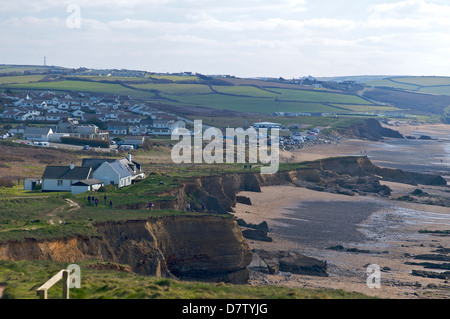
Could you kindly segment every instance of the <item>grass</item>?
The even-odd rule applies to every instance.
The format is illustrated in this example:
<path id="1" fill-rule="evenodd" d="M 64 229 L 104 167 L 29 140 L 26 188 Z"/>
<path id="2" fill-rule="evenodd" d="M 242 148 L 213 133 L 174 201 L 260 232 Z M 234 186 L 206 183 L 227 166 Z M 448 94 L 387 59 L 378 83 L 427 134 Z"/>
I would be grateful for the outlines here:
<path id="1" fill-rule="evenodd" d="M 261 89 L 253 86 L 217 86 L 218 85 L 214 86 L 214 88 L 217 92 L 225 94 L 238 95 L 248 96 L 255 97 L 261 97 L 274 98 L 278 96 L 279 94 L 266 90 Z"/>
<path id="2" fill-rule="evenodd" d="M 8 76 L 0 77 L 0 85 L 7 84 L 21 84 L 25 83 L 36 82 L 41 80 L 46 76 L 44 75 L 24 75 L 22 76 Z"/>
<path id="3" fill-rule="evenodd" d="M 171 83 L 163 84 L 149 83 L 144 84 L 130 84 L 130 86 L 140 89 L 151 90 L 156 90 L 164 93 L 173 94 L 197 94 L 212 93 L 211 89 L 206 85 L 200 84 L 181 84 Z"/>
<path id="4" fill-rule="evenodd" d="M 423 76 L 419 77 L 399 77 L 389 78 L 381 80 L 369 81 L 365 84 L 372 86 L 385 87 L 400 89 L 410 91 L 414 91 L 418 93 L 434 94 L 439 95 L 450 95 L 450 77 L 428 76 Z"/>
<path id="5" fill-rule="evenodd" d="M 83 81 L 63 80 L 61 81 L 48 82 L 26 83 L 5 85 L 5 88 L 16 89 L 45 90 L 74 91 L 78 92 L 97 93 L 112 94 L 129 95 L 138 98 L 150 98 L 154 97 L 154 94 L 150 92 L 144 92 L 131 89 L 115 83 L 103 83 L 92 81 Z"/>
<path id="6" fill-rule="evenodd" d="M 238 96 L 218 94 L 208 94 L 184 96 L 179 96 L 167 94 L 163 94 L 163 97 L 173 100 L 179 104 L 199 106 L 223 110 L 230 110 L 240 112 L 271 114 L 278 111 L 283 112 L 337 112 L 336 108 L 319 103 L 304 102 L 298 101 L 282 101 L 269 98 L 255 97 Z M 164 102 L 170 104 L 172 102 Z"/>
<path id="7" fill-rule="evenodd" d="M 272 285 L 259 286 L 224 284 L 226 283 L 209 283 L 186 281 L 179 281 L 171 279 L 138 275 L 134 273 L 115 270 L 97 270 L 99 265 L 111 266 L 115 264 L 93 261 L 77 262 L 81 270 L 81 287 L 70 289 L 70 299 L 365 299 L 369 297 L 359 293 L 330 289 L 301 289 L 284 287 Z M 60 270 L 67 268 L 68 264 L 48 261 L 0 261 L 0 282 L 6 283 L 4 294 L 4 299 L 37 299 L 36 290 Z M 48 291 L 48 299 L 60 299 L 62 294 L 62 285 L 57 284 Z"/>
<path id="8" fill-rule="evenodd" d="M 278 98 L 280 100 L 291 100 L 309 102 L 323 103 L 346 104 L 358 104 L 363 105 L 372 103 L 355 95 L 334 93 L 321 91 L 296 90 L 288 89 L 271 88 L 271 91 L 277 92 L 281 94 Z"/>

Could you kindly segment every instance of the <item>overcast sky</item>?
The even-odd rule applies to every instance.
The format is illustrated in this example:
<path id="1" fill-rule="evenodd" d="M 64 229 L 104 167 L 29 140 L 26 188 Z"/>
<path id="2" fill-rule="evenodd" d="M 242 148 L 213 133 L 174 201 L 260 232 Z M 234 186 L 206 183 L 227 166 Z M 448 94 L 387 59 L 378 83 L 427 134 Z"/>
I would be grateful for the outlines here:
<path id="1" fill-rule="evenodd" d="M 135 69 L 159 72 L 191 71 L 206 74 L 230 74 L 242 77 L 268 76 L 273 77 L 372 75 L 450 75 L 450 0 L 221 0 L 15 0 L 2 2 L 0 6 L 0 27 L 1 33 L 0 64 L 42 64 L 45 55 L 48 65 L 72 67 Z"/>

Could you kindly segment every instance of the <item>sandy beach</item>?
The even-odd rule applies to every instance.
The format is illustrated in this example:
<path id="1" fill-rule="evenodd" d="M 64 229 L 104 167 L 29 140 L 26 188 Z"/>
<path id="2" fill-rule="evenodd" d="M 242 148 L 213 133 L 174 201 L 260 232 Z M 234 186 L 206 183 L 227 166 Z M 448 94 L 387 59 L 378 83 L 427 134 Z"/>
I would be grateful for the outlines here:
<path id="1" fill-rule="evenodd" d="M 248 223 L 258 224 L 265 220 L 271 229 L 268 235 L 273 238 L 272 242 L 248 240 L 250 247 L 254 249 L 292 251 L 311 257 L 327 261 L 329 277 L 319 277 L 299 275 L 293 275 L 286 281 L 284 276 L 261 274 L 255 274 L 252 284 L 276 284 L 304 288 L 329 288 L 360 292 L 370 296 L 385 298 L 450 298 L 450 284 L 443 280 L 420 277 L 411 274 L 413 269 L 426 270 L 421 266 L 404 264 L 408 261 L 421 262 L 410 257 L 415 255 L 432 253 L 439 247 L 450 248 L 450 237 L 419 233 L 418 230 L 443 230 L 450 229 L 450 213 L 448 208 L 391 201 L 377 198 L 331 194 L 293 186 L 272 186 L 263 188 L 261 193 L 243 192 L 239 194 L 251 198 L 252 205 L 237 204 L 235 209 L 237 218 L 242 218 Z M 368 288 L 366 268 L 368 264 L 378 264 L 382 270 L 380 289 Z M 363 253 L 331 250 L 328 248 L 337 245 L 371 252 Z"/>
<path id="2" fill-rule="evenodd" d="M 257 250 L 292 251 L 327 262 L 329 277 L 318 277 L 292 274 L 288 280 L 283 276 L 253 273 L 251 284 L 273 284 L 304 288 L 329 288 L 360 292 L 367 295 L 383 298 L 407 299 L 418 298 L 450 298 L 450 283 L 445 280 L 412 275 L 413 269 L 440 272 L 444 270 L 427 269 L 420 265 L 406 264 L 430 261 L 413 259 L 419 254 L 436 254 L 438 248 L 450 248 L 450 236 L 419 232 L 419 230 L 437 231 L 450 230 L 450 211 L 448 207 L 419 204 L 369 196 L 351 196 L 321 192 L 294 186 L 271 186 L 262 188 L 261 193 L 242 192 L 238 195 L 250 197 L 252 205 L 236 204 L 234 215 L 248 223 L 257 224 L 266 221 L 271 231 L 267 234 L 274 240 L 270 242 L 248 240 L 250 247 Z M 413 171 L 446 173 L 450 172 L 450 153 L 446 153 L 450 140 L 450 125 L 404 126 L 391 127 L 406 136 L 428 135 L 437 140 L 411 144 L 404 140 L 375 142 L 349 138 L 336 145 L 317 145 L 292 152 L 282 151 L 280 161 L 306 161 L 335 156 L 356 155 L 366 152 L 368 157 L 376 165 Z M 381 182 L 392 188 L 392 198 L 407 194 L 417 188 L 448 197 L 448 188 L 420 185 L 416 186 L 390 182 Z M 381 288 L 369 288 L 367 284 L 367 267 L 370 263 L 381 267 Z M 337 245 L 366 252 L 339 251 L 328 249 Z"/>
<path id="3" fill-rule="evenodd" d="M 418 138 L 422 135 L 426 135 L 436 140 L 417 140 L 386 138 L 384 141 L 370 141 L 353 138 L 341 140 L 339 144 L 320 144 L 293 151 L 280 150 L 280 162 L 298 162 L 315 160 L 332 156 L 367 155 L 372 162 L 377 165 L 383 167 L 398 168 L 411 171 L 422 172 L 437 172 L 450 175 L 450 125 L 442 124 L 428 124 L 430 125 L 411 126 L 413 125 L 385 126 L 398 131 L 405 136 L 413 136 Z"/>

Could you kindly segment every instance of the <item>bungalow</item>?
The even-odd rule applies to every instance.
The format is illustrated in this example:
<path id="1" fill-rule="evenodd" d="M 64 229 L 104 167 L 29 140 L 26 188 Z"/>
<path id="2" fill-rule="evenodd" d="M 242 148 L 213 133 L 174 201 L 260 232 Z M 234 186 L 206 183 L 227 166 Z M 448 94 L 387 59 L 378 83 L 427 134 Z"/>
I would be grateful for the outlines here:
<path id="1" fill-rule="evenodd" d="M 43 142 L 48 142 L 49 138 L 49 136 L 53 134 L 53 130 L 51 128 L 41 127 L 28 127 L 24 129 L 23 138 L 26 140 L 40 141 Z"/>
<path id="2" fill-rule="evenodd" d="M 128 169 L 118 161 L 110 162 L 105 161 L 94 171 L 93 176 L 94 178 L 102 181 L 106 185 L 110 184 L 115 185 L 122 187 L 131 185 L 132 175 Z"/>
<path id="3" fill-rule="evenodd" d="M 92 177 L 99 180 L 106 185 L 112 184 L 120 187 L 127 186 L 133 183 L 133 182 L 141 180 L 145 178 L 145 174 L 140 163 L 133 160 L 130 153 L 127 157 L 118 160 L 112 159 L 107 159 L 89 158 L 83 159 L 82 166 L 91 167 L 93 171 Z"/>
<path id="4" fill-rule="evenodd" d="M 47 166 L 42 176 L 42 191 L 72 191 L 72 185 L 82 180 L 85 180 L 91 178 L 92 171 L 92 167 L 75 167 L 74 164 L 70 164 L 70 166 Z"/>

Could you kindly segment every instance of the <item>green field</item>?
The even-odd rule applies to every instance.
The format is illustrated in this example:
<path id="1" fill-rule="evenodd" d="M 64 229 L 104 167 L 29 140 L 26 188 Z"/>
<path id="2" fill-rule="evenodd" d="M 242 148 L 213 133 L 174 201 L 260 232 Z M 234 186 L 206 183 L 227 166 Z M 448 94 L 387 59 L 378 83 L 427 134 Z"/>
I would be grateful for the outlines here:
<path id="1" fill-rule="evenodd" d="M 282 95 L 276 99 L 281 100 L 291 100 L 300 101 L 321 103 L 348 104 L 353 104 L 368 105 L 372 104 L 372 103 L 360 97 L 355 95 L 335 93 L 320 91 L 297 90 L 272 88 L 271 91 L 277 92 Z"/>
<path id="2" fill-rule="evenodd" d="M 6 76 L 0 77 L 0 85 L 7 84 L 22 84 L 26 83 L 35 82 L 42 80 L 45 76 L 46 75 L 24 75 L 22 76 Z"/>
<path id="3" fill-rule="evenodd" d="M 248 112 L 268 114 L 279 111 L 288 112 L 337 112 L 336 108 L 320 103 L 304 102 L 298 101 L 281 101 L 269 98 L 246 97 L 220 94 L 210 94 L 183 96 L 183 97 L 167 94 L 163 94 L 162 96 L 168 99 L 178 102 L 178 104 L 206 107 L 216 109 L 237 111 L 238 112 Z M 169 104 L 172 102 L 165 102 Z"/>
<path id="4" fill-rule="evenodd" d="M 214 90 L 220 93 L 233 95 L 246 96 L 254 97 L 273 98 L 278 97 L 276 96 L 280 95 L 275 92 L 273 92 L 252 86 L 216 86 L 218 85 L 214 86 Z"/>
<path id="5" fill-rule="evenodd" d="M 370 86 L 381 87 L 387 87 L 409 91 L 414 91 L 418 93 L 434 94 L 439 95 L 450 95 L 450 77 L 428 76 L 422 76 L 420 77 L 398 77 L 388 78 L 380 80 L 368 81 L 366 84 Z"/>
<path id="6" fill-rule="evenodd" d="M 57 80 L 43 82 L 44 75 L 9 76 L 0 78 L 0 89 L 41 90 L 48 90 L 123 95 L 154 103 L 187 107 L 191 106 L 248 113 L 271 114 L 275 112 L 329 112 L 334 113 L 357 112 L 379 112 L 396 110 L 394 108 L 377 105 L 357 95 L 317 89 L 306 90 L 302 89 L 273 87 L 269 82 L 260 81 L 261 86 L 251 85 L 227 85 L 209 84 L 206 79 L 201 80 L 196 76 L 160 75 L 151 74 L 147 77 L 126 77 L 112 76 L 108 77 L 96 76 L 73 76 L 67 77 L 59 76 Z M 386 85 L 390 83 L 400 86 L 438 93 L 445 94 L 445 90 L 450 87 L 419 87 L 415 84 L 399 84 L 386 79 L 377 81 L 376 83 Z M 421 79 L 427 83 L 447 83 L 440 77 L 439 79 Z M 409 80 L 409 78 L 396 78 L 402 80 Z M 162 80 L 169 82 L 167 83 L 156 82 Z"/>
<path id="7" fill-rule="evenodd" d="M 199 84 L 181 84 L 171 83 L 165 84 L 149 83 L 144 84 L 131 84 L 129 85 L 138 89 L 155 90 L 169 94 L 199 94 L 212 93 L 211 89 L 207 85 Z"/>
<path id="8" fill-rule="evenodd" d="M 154 94 L 150 92 L 145 92 L 131 89 L 115 83 L 104 83 L 89 81 L 82 81 L 62 80 L 64 81 L 44 82 L 28 83 L 4 85 L 5 88 L 16 89 L 43 90 L 71 91 L 78 92 L 97 93 L 110 94 L 129 95 L 136 98 L 146 98 L 150 99 L 154 97 Z"/>

